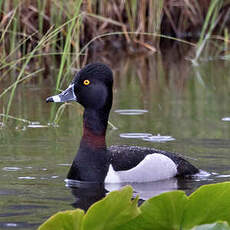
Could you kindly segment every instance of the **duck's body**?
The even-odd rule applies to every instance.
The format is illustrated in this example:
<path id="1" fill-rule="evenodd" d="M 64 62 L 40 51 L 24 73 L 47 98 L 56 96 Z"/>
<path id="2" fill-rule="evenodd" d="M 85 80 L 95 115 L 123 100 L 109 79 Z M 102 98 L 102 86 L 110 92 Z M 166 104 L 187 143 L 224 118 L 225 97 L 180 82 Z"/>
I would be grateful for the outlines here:
<path id="1" fill-rule="evenodd" d="M 105 149 L 98 149 L 96 152 L 84 147 L 86 151 L 82 152 L 80 149 L 74 160 L 67 177 L 69 179 L 81 181 L 98 181 L 108 183 L 135 182 L 145 182 L 156 181 L 165 179 L 176 176 L 181 176 L 192 175 L 198 172 L 197 168 L 196 168 L 187 161 L 174 153 L 164 151 L 151 148 L 136 146 L 111 146 L 105 152 Z"/>
<path id="2" fill-rule="evenodd" d="M 67 176 L 68 179 L 90 182 L 109 183 L 132 182 L 143 182 L 160 180 L 176 176 L 182 176 L 191 175 L 199 172 L 199 170 L 181 157 L 176 154 L 152 148 L 139 147 L 135 146 L 112 146 L 107 149 L 105 138 L 109 114 L 112 104 L 112 89 L 113 79 L 111 70 L 105 64 L 95 63 L 86 66 L 76 75 L 71 85 L 59 95 L 47 98 L 47 102 L 61 102 L 73 100 L 79 102 L 85 109 L 83 119 L 83 134 L 78 152 L 74 160 Z"/>
<path id="3" fill-rule="evenodd" d="M 192 174 L 198 173 L 198 169 L 185 160 L 177 154 L 152 148 L 136 146 L 111 146 L 108 150 L 111 165 L 105 181 L 108 182 L 114 182 L 117 178 L 117 182 L 144 182 L 155 181 L 177 176 L 194 175 Z"/>

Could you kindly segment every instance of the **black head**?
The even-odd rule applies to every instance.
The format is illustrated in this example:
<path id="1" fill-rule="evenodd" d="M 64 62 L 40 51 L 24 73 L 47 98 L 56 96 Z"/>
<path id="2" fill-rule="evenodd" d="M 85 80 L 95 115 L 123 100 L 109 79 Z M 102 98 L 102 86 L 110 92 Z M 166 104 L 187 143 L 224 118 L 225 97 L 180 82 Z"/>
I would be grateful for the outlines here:
<path id="1" fill-rule="evenodd" d="M 112 104 L 112 94 L 113 76 L 112 72 L 110 68 L 104 64 L 98 63 L 94 63 L 92 64 L 88 64 L 77 73 L 69 87 L 60 94 L 55 96 L 50 97 L 45 100 L 48 102 L 56 102 L 77 101 L 86 108 L 94 109 L 98 110 L 99 109 L 106 109 L 104 108 L 110 109 Z"/>

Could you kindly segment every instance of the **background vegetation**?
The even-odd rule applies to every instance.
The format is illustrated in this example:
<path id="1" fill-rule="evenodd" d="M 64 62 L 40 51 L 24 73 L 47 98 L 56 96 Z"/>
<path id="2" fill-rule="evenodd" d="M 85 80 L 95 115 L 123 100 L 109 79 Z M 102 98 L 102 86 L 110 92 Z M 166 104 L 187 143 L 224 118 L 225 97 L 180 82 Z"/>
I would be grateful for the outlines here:
<path id="1" fill-rule="evenodd" d="M 0 89 L 0 99 L 8 95 L 8 105 L 2 112 L 8 116 L 16 88 L 19 83 L 31 81 L 38 83 L 47 79 L 56 85 L 57 91 L 72 78 L 71 74 L 89 61 L 101 61 L 111 64 L 115 54 L 120 55 L 134 55 L 145 52 L 165 51 L 174 42 L 186 44 L 189 48 L 195 47 L 192 60 L 195 65 L 203 52 L 213 56 L 229 59 L 230 0 L 180 0 L 176 1 L 162 0 L 158 1 L 152 0 L 100 0 L 72 0 L 68 1 L 54 0 L 16 0 L 6 1 L 0 0 L 0 83 L 6 82 Z"/>

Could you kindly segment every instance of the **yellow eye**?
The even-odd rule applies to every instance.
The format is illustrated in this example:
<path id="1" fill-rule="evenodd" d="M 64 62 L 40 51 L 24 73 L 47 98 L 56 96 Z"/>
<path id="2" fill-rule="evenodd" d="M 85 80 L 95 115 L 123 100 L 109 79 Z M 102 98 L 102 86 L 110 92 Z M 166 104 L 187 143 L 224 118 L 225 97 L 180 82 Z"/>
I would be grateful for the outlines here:
<path id="1" fill-rule="evenodd" d="M 83 84 L 87 86 L 88 85 L 90 84 L 90 81 L 88 80 L 84 80 Z"/>

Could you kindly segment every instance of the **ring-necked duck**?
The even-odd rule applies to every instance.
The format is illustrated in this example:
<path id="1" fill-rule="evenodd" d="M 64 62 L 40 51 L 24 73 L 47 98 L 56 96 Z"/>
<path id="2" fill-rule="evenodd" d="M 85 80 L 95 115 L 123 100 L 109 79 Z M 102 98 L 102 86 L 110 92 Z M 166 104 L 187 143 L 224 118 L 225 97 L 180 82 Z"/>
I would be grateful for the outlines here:
<path id="1" fill-rule="evenodd" d="M 67 179 L 90 182 L 104 182 L 108 183 L 131 182 L 144 182 L 155 181 L 177 176 L 183 176 L 195 174 L 199 172 L 199 170 L 181 157 L 174 153 L 164 151 L 151 148 L 132 146 L 111 146 L 107 150 L 105 138 L 108 120 L 113 98 L 112 90 L 113 84 L 113 74 L 109 67 L 100 63 L 93 63 L 86 66 L 77 73 L 69 87 L 60 94 L 46 99 L 47 102 L 57 102 L 76 101 L 84 107 L 83 124 L 83 134 L 78 152 L 74 159 L 71 167 L 67 176 Z"/>

